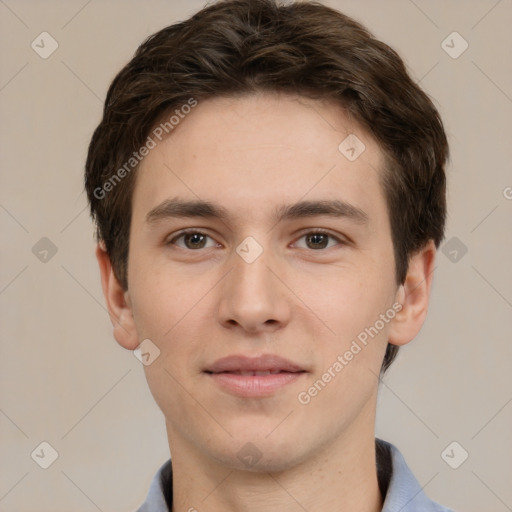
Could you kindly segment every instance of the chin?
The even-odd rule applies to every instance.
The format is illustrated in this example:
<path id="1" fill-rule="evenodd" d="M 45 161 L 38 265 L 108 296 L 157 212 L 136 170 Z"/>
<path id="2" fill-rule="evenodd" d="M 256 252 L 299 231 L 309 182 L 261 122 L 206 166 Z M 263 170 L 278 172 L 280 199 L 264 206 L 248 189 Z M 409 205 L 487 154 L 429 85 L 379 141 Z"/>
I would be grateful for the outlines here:
<path id="1" fill-rule="evenodd" d="M 288 442 L 285 442 L 283 436 L 277 436 L 273 439 L 266 439 L 261 433 L 260 434 L 239 436 L 237 440 L 229 439 L 229 446 L 209 447 L 210 455 L 216 462 L 230 469 L 238 471 L 246 471 L 254 473 L 277 473 L 288 470 L 308 459 L 308 452 L 302 444 L 291 436 L 287 436 Z"/>

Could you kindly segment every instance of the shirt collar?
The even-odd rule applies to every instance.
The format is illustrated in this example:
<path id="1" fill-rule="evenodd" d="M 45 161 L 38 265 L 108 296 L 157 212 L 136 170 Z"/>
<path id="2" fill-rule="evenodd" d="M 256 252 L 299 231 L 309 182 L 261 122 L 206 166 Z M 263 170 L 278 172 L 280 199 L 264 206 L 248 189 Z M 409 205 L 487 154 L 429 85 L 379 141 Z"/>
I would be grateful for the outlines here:
<path id="1" fill-rule="evenodd" d="M 388 486 L 383 506 L 382 512 L 453 512 L 453 511 L 436 503 L 428 498 L 406 463 L 399 450 L 392 444 L 376 438 L 378 463 L 382 467 L 388 466 L 390 470 L 388 475 L 389 481 L 383 484 Z M 146 501 L 136 512 L 169 512 L 165 499 L 163 482 L 167 479 L 167 485 L 172 485 L 172 469 L 170 458 L 158 471 L 152 480 Z M 386 457 L 390 457 L 390 460 L 382 460 Z"/>
<path id="2" fill-rule="evenodd" d="M 392 444 L 381 440 L 377 440 L 378 444 L 389 449 L 391 454 L 391 464 L 392 470 L 387 492 L 383 505 L 382 512 L 453 512 L 453 511 L 429 499 L 407 465 L 400 451 Z"/>

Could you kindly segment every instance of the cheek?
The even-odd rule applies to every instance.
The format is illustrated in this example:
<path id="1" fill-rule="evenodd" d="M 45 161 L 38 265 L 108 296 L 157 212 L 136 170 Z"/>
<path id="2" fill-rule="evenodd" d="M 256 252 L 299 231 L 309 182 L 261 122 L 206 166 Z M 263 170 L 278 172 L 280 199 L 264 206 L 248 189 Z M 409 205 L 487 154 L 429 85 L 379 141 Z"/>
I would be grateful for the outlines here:
<path id="1" fill-rule="evenodd" d="M 160 350 L 159 358 L 152 365 L 145 367 L 148 383 L 155 394 L 160 390 L 165 390 L 160 398 L 155 396 L 157 402 L 173 400 L 172 396 L 177 396 L 181 390 L 178 383 L 190 378 L 188 374 L 197 364 L 197 358 L 208 342 L 207 336 L 211 331 L 212 318 L 211 311 L 211 304 L 207 296 L 215 281 L 204 274 L 194 277 L 181 272 L 171 272 L 148 265 L 149 271 L 136 273 L 137 279 L 132 282 L 133 311 L 136 328 L 140 339 L 150 339 Z"/>
<path id="2" fill-rule="evenodd" d="M 159 266 L 153 261 L 145 265 L 134 258 L 133 263 L 133 278 L 130 282 L 130 294 L 132 299 L 134 318 L 139 335 L 144 336 L 162 343 L 174 339 L 174 332 L 177 327 L 187 323 L 188 315 L 194 315 L 201 307 L 201 300 L 211 287 L 208 278 L 204 276 L 194 278 L 178 271 L 169 272 L 168 264 Z"/>
<path id="3" fill-rule="evenodd" d="M 320 363 L 318 371 L 309 384 L 316 387 L 310 391 L 319 395 L 314 398 L 316 408 L 333 407 L 336 411 L 335 415 L 344 414 L 344 410 L 351 401 L 366 400 L 372 395 L 386 349 L 389 329 L 395 312 L 392 307 L 394 298 L 395 287 L 392 279 L 381 277 L 384 272 L 383 267 L 376 267 L 365 272 L 347 274 L 331 283 L 324 293 L 317 293 L 312 309 L 321 312 L 319 316 L 331 329 L 316 338 L 316 348 Z"/>
<path id="4" fill-rule="evenodd" d="M 331 274 L 330 278 L 310 282 L 302 281 L 303 290 L 312 290 L 307 295 L 307 304 L 328 327 L 327 332 L 342 345 L 353 339 L 366 328 L 371 326 L 392 306 L 395 290 L 393 282 L 388 278 L 379 277 L 380 270 L 376 266 L 367 270 L 343 269 Z"/>

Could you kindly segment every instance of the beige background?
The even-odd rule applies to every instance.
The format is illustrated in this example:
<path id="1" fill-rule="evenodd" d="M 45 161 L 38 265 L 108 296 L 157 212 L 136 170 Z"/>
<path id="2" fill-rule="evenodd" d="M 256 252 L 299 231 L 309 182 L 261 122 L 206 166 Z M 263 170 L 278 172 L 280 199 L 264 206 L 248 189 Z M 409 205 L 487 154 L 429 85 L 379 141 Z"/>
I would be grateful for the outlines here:
<path id="1" fill-rule="evenodd" d="M 143 500 L 154 472 L 169 457 L 163 419 L 147 388 L 140 362 L 115 343 L 104 305 L 94 253 L 93 233 L 82 188 L 82 174 L 87 145 L 99 118 L 107 86 L 141 41 L 157 30 L 186 17 L 204 4 L 199 1 L 4 0 L 0 2 L 2 71 L 0 81 L 1 178 L 0 219 L 3 239 L 0 270 L 1 332 L 0 397 L 0 510 L 5 512 L 134 511 Z M 376 434 L 398 445 L 418 479 L 431 497 L 459 511 L 505 512 L 512 509 L 512 371 L 511 315 L 512 309 L 511 239 L 512 185 L 510 136 L 512 105 L 511 34 L 512 4 L 511 0 L 434 0 L 352 1 L 331 0 L 326 3 L 356 17 L 402 54 L 414 76 L 436 101 L 447 128 L 452 155 L 449 171 L 449 218 L 446 241 L 456 236 L 469 251 L 455 263 L 439 251 L 431 308 L 421 335 L 403 351 L 381 386 Z M 48 441 L 60 455 L 53 465 L 43 471 L 30 456 L 41 441 Z M 60 46 L 48 59 L 42 59 L 30 45 L 43 30 L 49 32 Z M 470 454 L 458 470 L 449 467 L 440 454 L 454 440 Z M 456 60 L 447 55 L 440 43 L 455 30 L 470 44 Z M 44 263 L 31 250 L 42 237 L 50 238 L 58 251 Z M 454 449 L 452 460 L 459 460 L 461 448 Z"/>

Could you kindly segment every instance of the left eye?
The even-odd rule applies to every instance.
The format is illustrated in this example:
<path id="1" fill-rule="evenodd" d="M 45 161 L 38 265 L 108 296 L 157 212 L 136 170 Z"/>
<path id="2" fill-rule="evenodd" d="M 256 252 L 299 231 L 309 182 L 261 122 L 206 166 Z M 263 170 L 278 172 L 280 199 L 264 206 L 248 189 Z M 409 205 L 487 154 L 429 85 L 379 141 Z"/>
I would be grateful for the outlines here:
<path id="1" fill-rule="evenodd" d="M 338 238 L 329 233 L 321 231 L 313 231 L 301 236 L 299 240 L 306 239 L 307 248 L 316 250 L 321 249 L 326 249 L 329 243 L 329 239 L 342 243 L 342 241 Z"/>

